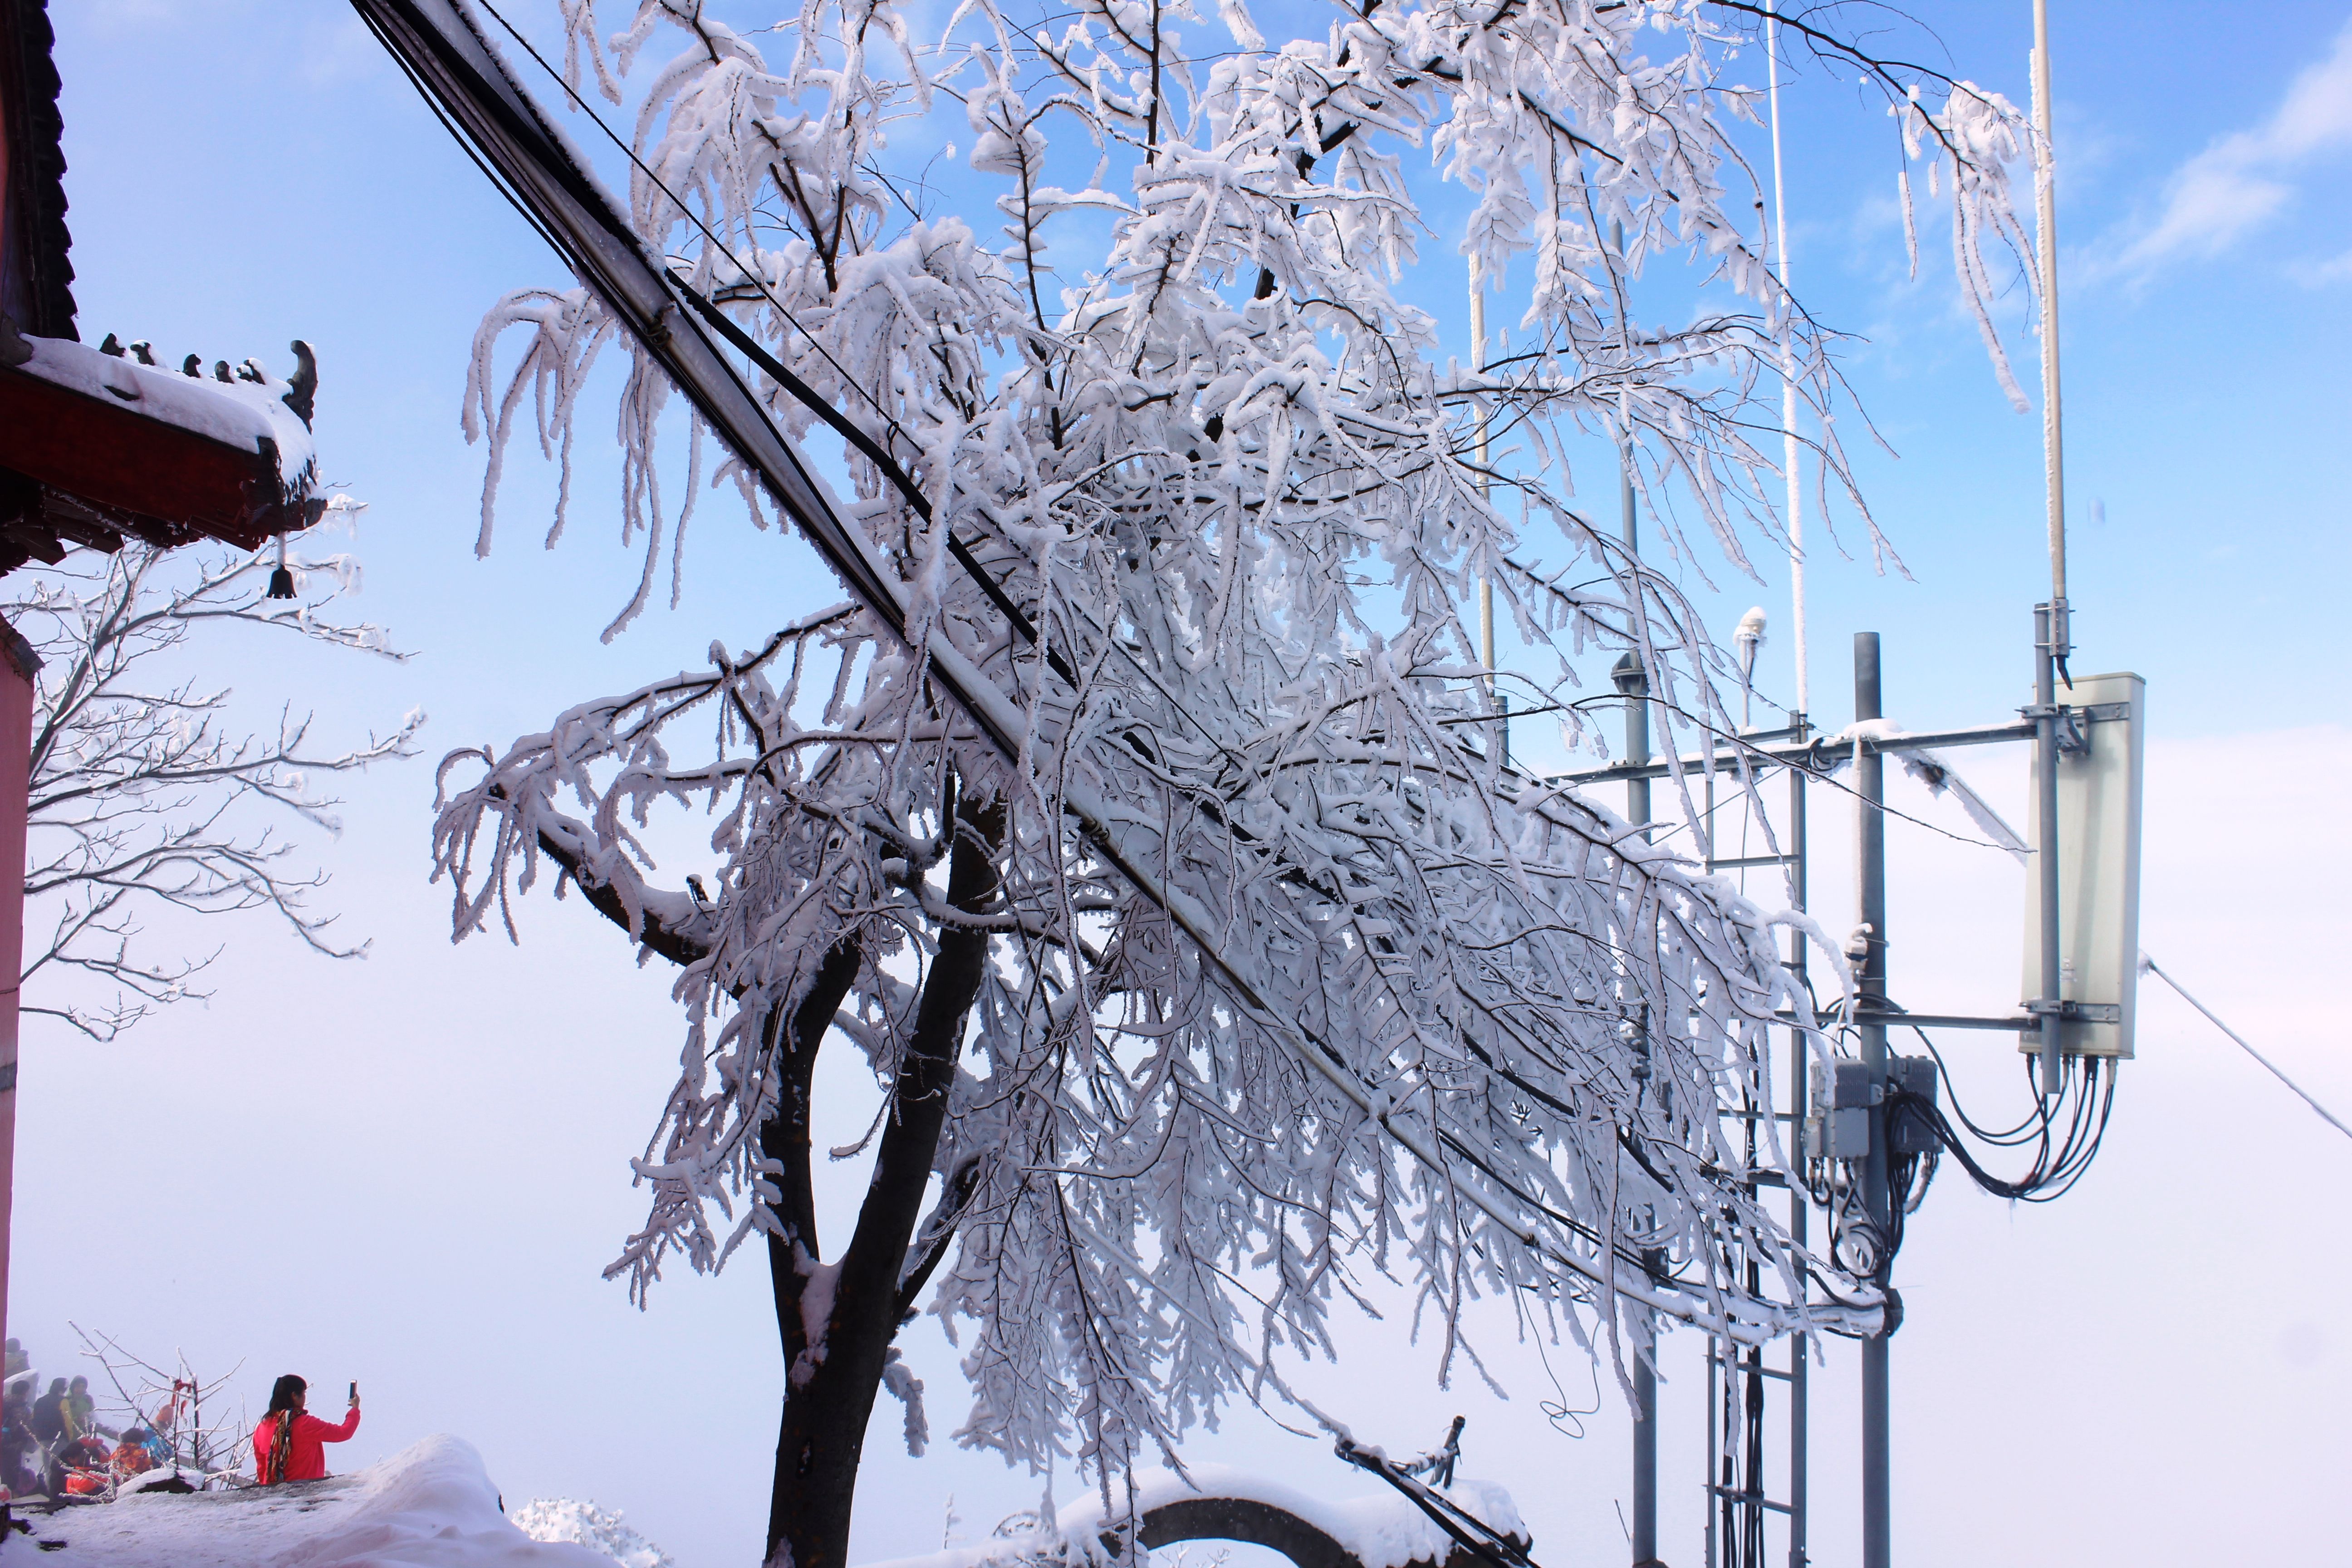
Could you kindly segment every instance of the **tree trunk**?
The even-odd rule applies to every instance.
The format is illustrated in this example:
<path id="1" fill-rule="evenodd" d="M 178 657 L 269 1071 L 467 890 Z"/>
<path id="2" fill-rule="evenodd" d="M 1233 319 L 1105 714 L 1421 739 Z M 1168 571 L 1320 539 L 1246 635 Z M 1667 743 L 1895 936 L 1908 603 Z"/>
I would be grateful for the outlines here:
<path id="1" fill-rule="evenodd" d="M 785 1164 L 786 1235 L 770 1239 L 777 1317 L 787 1372 L 772 1489 L 767 1568 L 845 1568 L 852 1507 L 863 1442 L 891 1343 L 909 1305 L 902 1282 L 946 1113 L 965 1023 L 983 978 L 989 939 L 985 931 L 951 926 L 943 930 L 919 1002 L 916 1024 L 899 1064 L 870 1185 L 848 1247 L 831 1269 L 819 1266 L 807 1185 L 809 1146 L 806 1087 L 816 1049 L 856 969 L 857 954 L 836 948 L 793 1021 L 787 1079 L 796 1087 L 762 1133 L 762 1149 Z M 982 913 L 998 896 L 995 853 L 1005 831 L 1005 807 L 965 799 L 955 811 L 957 832 L 950 866 L 949 901 L 964 912 Z M 831 1307 L 812 1340 L 808 1289 L 822 1279 L 832 1286 Z"/>

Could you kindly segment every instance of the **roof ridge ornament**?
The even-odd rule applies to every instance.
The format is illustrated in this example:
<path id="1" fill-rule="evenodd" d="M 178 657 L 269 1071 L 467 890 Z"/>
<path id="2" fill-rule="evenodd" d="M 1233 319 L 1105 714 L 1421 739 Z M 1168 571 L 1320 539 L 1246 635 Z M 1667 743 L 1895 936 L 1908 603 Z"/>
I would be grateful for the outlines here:
<path id="1" fill-rule="evenodd" d="M 315 395 L 319 381 L 314 353 L 308 342 L 297 339 L 289 346 L 298 360 L 297 369 L 288 383 L 289 389 L 280 399 L 302 422 L 306 428 L 311 427 L 313 418 Z"/>

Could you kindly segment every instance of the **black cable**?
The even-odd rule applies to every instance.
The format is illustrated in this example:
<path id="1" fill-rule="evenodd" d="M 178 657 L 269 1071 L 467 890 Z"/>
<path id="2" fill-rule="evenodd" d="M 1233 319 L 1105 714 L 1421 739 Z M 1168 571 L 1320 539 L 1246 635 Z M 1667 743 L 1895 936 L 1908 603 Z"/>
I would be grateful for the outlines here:
<path id="1" fill-rule="evenodd" d="M 526 112 L 536 114 L 536 108 L 525 94 L 523 100 L 526 109 L 520 110 L 491 93 L 481 98 L 481 107 L 499 122 L 503 132 L 529 149 L 543 169 L 590 217 L 642 258 L 644 252 L 642 243 L 628 228 L 626 222 L 604 198 L 602 192 L 586 174 L 561 153 L 545 123 L 526 119 Z M 1491 1164 L 1454 1134 L 1439 1129 L 1439 1141 L 1506 1193 L 1536 1211 L 1598 1246 L 1602 1239 L 1592 1228 L 1573 1220 L 1501 1177 Z M 793 393 L 793 396 L 856 444 L 864 454 L 874 458 L 880 449 L 798 378 L 786 372 L 777 376 L 779 384 Z M 1006 616 L 1034 641 L 1036 637 L 1035 627 L 956 539 L 949 538 L 951 553 Z M 671 289 L 715 327 L 719 328 L 739 349 L 743 348 L 749 334 L 742 334 L 709 301 L 701 298 L 667 268 L 656 269 Z M 597 272 L 521 203 L 518 192 L 509 189 L 506 182 L 497 179 L 493 171 L 494 182 L 536 231 L 550 239 L 551 245 L 584 280 Z M 410 66 L 403 53 L 362 5 L 373 30 L 402 64 L 404 71 L 447 128 L 457 131 L 442 110 L 438 98 Z M 1633 1263 L 1658 1285 L 1678 1292 L 1688 1289 L 1696 1282 L 1673 1274 L 1652 1263 L 1647 1258 L 1634 1258 L 1622 1243 L 1613 1251 L 1617 1259 Z M 930 508 L 905 475 L 883 454 L 878 464 L 892 483 L 908 496 L 911 504 L 928 518 Z M 1803 1265 L 1804 1276 L 1822 1289 L 1831 1303 L 1850 1307 L 1855 1305 L 1839 1290 L 1839 1282 L 1828 1278 L 1807 1259 Z M 492 5 L 484 6 L 551 77 L 554 69 Z M 622 328 L 641 340 L 656 342 L 660 340 L 659 324 L 624 319 Z M 897 429 L 896 422 L 871 395 L 845 372 L 845 381 L 881 412 L 883 418 Z M 703 222 L 680 203 L 680 207 L 722 254 L 729 254 L 724 246 Z M 746 277 L 758 284 L 771 304 L 789 321 L 791 315 L 749 268 L 743 268 Z M 592 119 L 642 170 L 643 163 L 590 110 Z M 762 350 L 756 356 L 772 374 L 784 368 Z M 1075 677 L 1064 661 L 1053 659 L 1057 672 L 1076 684 Z M 481 156 L 461 133 L 460 140 L 477 164 L 484 163 Z M 850 585 L 864 595 L 867 594 L 860 580 L 852 573 Z M 1228 830 L 1239 837 L 1249 837 L 1237 825 L 1226 824 Z M 887 604 L 888 595 L 883 593 L 875 602 Z M 824 354 L 823 345 L 811 340 L 814 346 Z M 577 102 L 577 96 L 565 87 L 566 93 Z M 1211 810 L 1208 803 L 1201 802 L 1202 810 Z M 1129 663 L 1137 662 L 1130 652 L 1127 654 Z M 1196 719 L 1191 721 L 1208 733 Z M 1326 1045 L 1325 1053 L 1337 1057 Z M 423 30 L 429 34 L 434 30 L 427 25 Z M 751 347 L 757 349 L 756 340 L 751 340 Z"/>
<path id="2" fill-rule="evenodd" d="M 915 444 L 882 403 L 832 356 L 816 336 L 806 330 L 751 268 L 745 267 L 703 219 L 608 126 L 519 29 L 500 13 L 492 0 L 476 0 L 562 90 L 567 98 L 672 204 L 740 274 L 756 287 L 771 306 L 840 373 L 844 384 L 855 389 L 899 436 Z M 635 235 L 625 230 L 615 232 L 631 243 L 636 243 Z"/>
<path id="3" fill-rule="evenodd" d="M 2116 1075 L 2111 1067 L 2105 1074 L 2104 1093 L 2100 1092 L 2098 1058 L 2083 1057 L 2069 1080 L 2079 1075 L 2083 1083 L 2074 1096 L 2074 1110 L 2055 1157 L 2050 1157 L 2047 1143 L 2022 1178 L 2011 1181 L 1993 1175 L 1976 1158 L 1933 1100 L 1900 1089 L 1890 1089 L 1888 1125 L 1891 1131 L 1902 1116 L 1908 1115 L 1933 1132 L 1938 1142 L 1958 1161 L 1980 1188 L 1995 1195 L 2021 1201 L 2050 1202 L 2070 1191 L 2093 1163 L 2101 1147 L 2111 1113 Z"/>
<path id="4" fill-rule="evenodd" d="M 468 137 L 450 119 L 436 98 L 371 14 L 361 7 L 362 19 L 419 93 L 431 113 L 499 193 L 534 232 L 578 274 L 583 271 L 572 248 L 525 205 L 499 174 L 481 155 Z"/>
<path id="5" fill-rule="evenodd" d="M 2050 1107 L 2036 1095 L 2034 1107 L 2016 1127 L 1999 1132 L 1990 1131 L 1979 1126 L 1969 1117 L 1961 1104 L 1957 1086 L 1940 1052 L 1924 1029 L 1915 1025 L 1913 1030 L 1936 1063 L 1953 1110 L 1969 1131 L 1983 1142 L 1998 1144 L 2012 1144 L 2027 1141 L 2037 1127 L 2046 1125 Z M 2026 1067 L 2030 1075 L 2032 1068 L 2030 1061 Z"/>
<path id="6" fill-rule="evenodd" d="M 871 437 L 832 405 L 690 284 L 673 275 L 669 280 L 702 317 L 730 343 L 871 461 L 925 521 L 933 521 L 933 508 L 916 484 Z M 1009 595 L 950 528 L 945 536 L 950 552 L 997 609 L 1033 647 L 1041 638 L 1034 622 Z M 1047 664 L 1075 690 L 1081 685 L 1077 674 L 1057 649 L 1046 650 Z"/>

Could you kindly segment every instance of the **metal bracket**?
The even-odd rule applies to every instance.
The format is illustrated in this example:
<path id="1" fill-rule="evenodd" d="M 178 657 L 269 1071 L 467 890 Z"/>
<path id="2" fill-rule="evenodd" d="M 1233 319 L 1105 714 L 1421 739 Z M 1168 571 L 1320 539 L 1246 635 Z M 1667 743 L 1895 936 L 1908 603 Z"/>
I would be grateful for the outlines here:
<path id="1" fill-rule="evenodd" d="M 2036 1019 L 2054 1015 L 2068 1022 L 2091 1023 L 2121 1023 L 2121 1004 L 2084 1003 L 2070 1000 L 2056 1002 L 2035 998 L 2022 1004 L 2023 1009 Z"/>
<path id="2" fill-rule="evenodd" d="M 2085 755 L 2090 748 L 2083 720 L 2078 710 L 2071 709 L 2062 709 L 2054 726 L 2057 749 L 2062 755 Z"/>
<path id="3" fill-rule="evenodd" d="M 2113 702 L 2075 706 L 2058 704 L 2028 704 L 2015 710 L 2021 717 L 2030 720 L 2045 716 L 2074 717 L 2084 722 L 2123 721 L 2129 719 L 2131 705 L 2128 701 Z"/>
<path id="4" fill-rule="evenodd" d="M 2080 755 L 2088 752 L 2091 744 L 2084 728 L 2090 723 L 2128 721 L 2131 715 L 2129 702 L 2111 702 L 2075 707 L 2055 704 L 2031 704 L 2017 710 L 2026 720 L 2054 719 L 2058 750 L 2063 755 Z"/>

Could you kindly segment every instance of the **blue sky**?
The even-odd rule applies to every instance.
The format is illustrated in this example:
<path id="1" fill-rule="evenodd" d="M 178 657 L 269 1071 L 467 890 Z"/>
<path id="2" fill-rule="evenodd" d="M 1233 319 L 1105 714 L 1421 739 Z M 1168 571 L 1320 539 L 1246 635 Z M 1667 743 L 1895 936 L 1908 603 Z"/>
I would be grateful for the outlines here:
<path id="1" fill-rule="evenodd" d="M 82 335 L 152 338 L 162 354 L 283 361 L 290 336 L 320 348 L 320 441 L 329 473 L 364 500 L 365 611 L 417 656 L 396 667 L 225 641 L 209 666 L 260 710 L 291 700 L 348 733 L 427 709 L 426 758 L 352 786 L 331 894 L 377 946 L 366 963 L 331 966 L 247 926 L 218 969 L 219 993 L 106 1051 L 35 1032 L 26 1039 L 11 1324 L 48 1364 L 67 1359 L 68 1317 L 267 1379 L 291 1367 L 373 1394 L 354 1462 L 443 1428 L 480 1443 L 509 1495 L 586 1494 L 620 1508 L 689 1566 L 751 1558 L 761 1521 L 777 1372 L 758 1272 L 666 1281 L 642 1315 L 595 1275 L 639 1215 L 626 1175 L 675 1064 L 679 1030 L 660 974 L 636 972 L 577 903 L 527 905 L 524 946 L 446 942 L 446 889 L 425 886 L 432 758 L 538 728 L 557 708 L 698 661 L 714 635 L 736 646 L 834 591 L 799 546 L 750 534 L 722 499 L 703 512 L 679 610 L 653 609 L 612 646 L 596 638 L 636 580 L 596 451 L 562 547 L 540 551 L 551 485 L 534 458 L 513 461 L 496 552 L 473 559 L 482 457 L 457 429 L 465 355 L 479 313 L 509 288 L 567 281 L 342 8 L 311 0 L 86 0 L 57 5 Z M 2352 5 L 2288 2 L 2254 8 L 2060 1 L 2054 8 L 2077 667 L 2147 675 L 2154 738 L 2147 941 L 2341 1107 L 2352 1101 L 2337 1020 L 2311 994 L 2342 953 L 2347 693 L 2341 652 L 2352 435 L 2343 370 L 2352 349 Z M 2067 1205 L 2015 1214 L 1945 1179 L 1913 1229 L 1914 1322 L 1898 1342 L 1898 1510 L 1907 1562 L 2021 1562 L 2328 1552 L 2352 1345 L 2328 1300 L 2352 1283 L 2297 1196 L 2342 1184 L 2352 1152 L 2207 1033 L 2151 1006 L 2108 1161 Z M 2029 606 L 2044 593 L 2038 421 L 2003 402 L 1928 229 L 1919 282 L 1904 275 L 1889 128 L 1875 109 L 1815 73 L 1789 100 L 1794 267 L 1815 313 L 1856 334 L 1847 370 L 1898 459 L 1870 456 L 1864 483 L 1911 576 L 1823 558 L 1812 574 L 1816 711 L 1841 724 L 1847 635 L 1885 634 L 1889 711 L 1915 728 L 1998 718 L 2027 696 Z M 1611 1559 L 1624 1437 L 1612 1395 L 1580 1442 L 1549 1436 L 1528 1373 L 1514 1403 L 1399 1389 L 1382 1441 L 1416 1446 L 1468 1406 L 1471 1466 L 1514 1485 L 1549 1563 Z M 1898 838 L 1898 973 L 1963 1003 L 2014 974 L 2013 891 L 1993 872 Z M 864 1559 L 934 1546 L 949 1494 L 974 1535 L 1036 1489 L 968 1455 L 894 1458 L 886 1405 L 857 1527 Z M 1958 73 L 2024 100 L 2027 4 L 1927 5 Z M 1826 1369 L 1815 1461 L 1822 1561 L 1850 1553 L 1849 1357 Z M 1306 1486 L 1353 1490 L 1319 1455 L 1241 1419 L 1197 1456 L 1291 1466 Z M 1786 626 L 1782 574 L 1751 585 L 1710 561 L 1718 636 L 1753 602 Z M 1458 266 L 1435 244 L 1409 288 L 1467 338 Z M 941 1435 L 960 1417 L 950 1353 L 928 1339 L 917 1352 Z M 1669 1525 L 1670 1561 L 1696 1560 L 1688 1507 Z M 125 1216 L 111 1211 L 128 1169 L 154 1193 Z M 1762 684 L 1786 691 L 1784 635 L 1767 647 Z M 2131 1520 L 2067 1506 L 2066 1479 Z M 2305 1271 L 2290 1289 L 2263 1284 L 2285 1258 Z M 1375 1365 L 1407 1354 L 1368 1327 Z"/>

